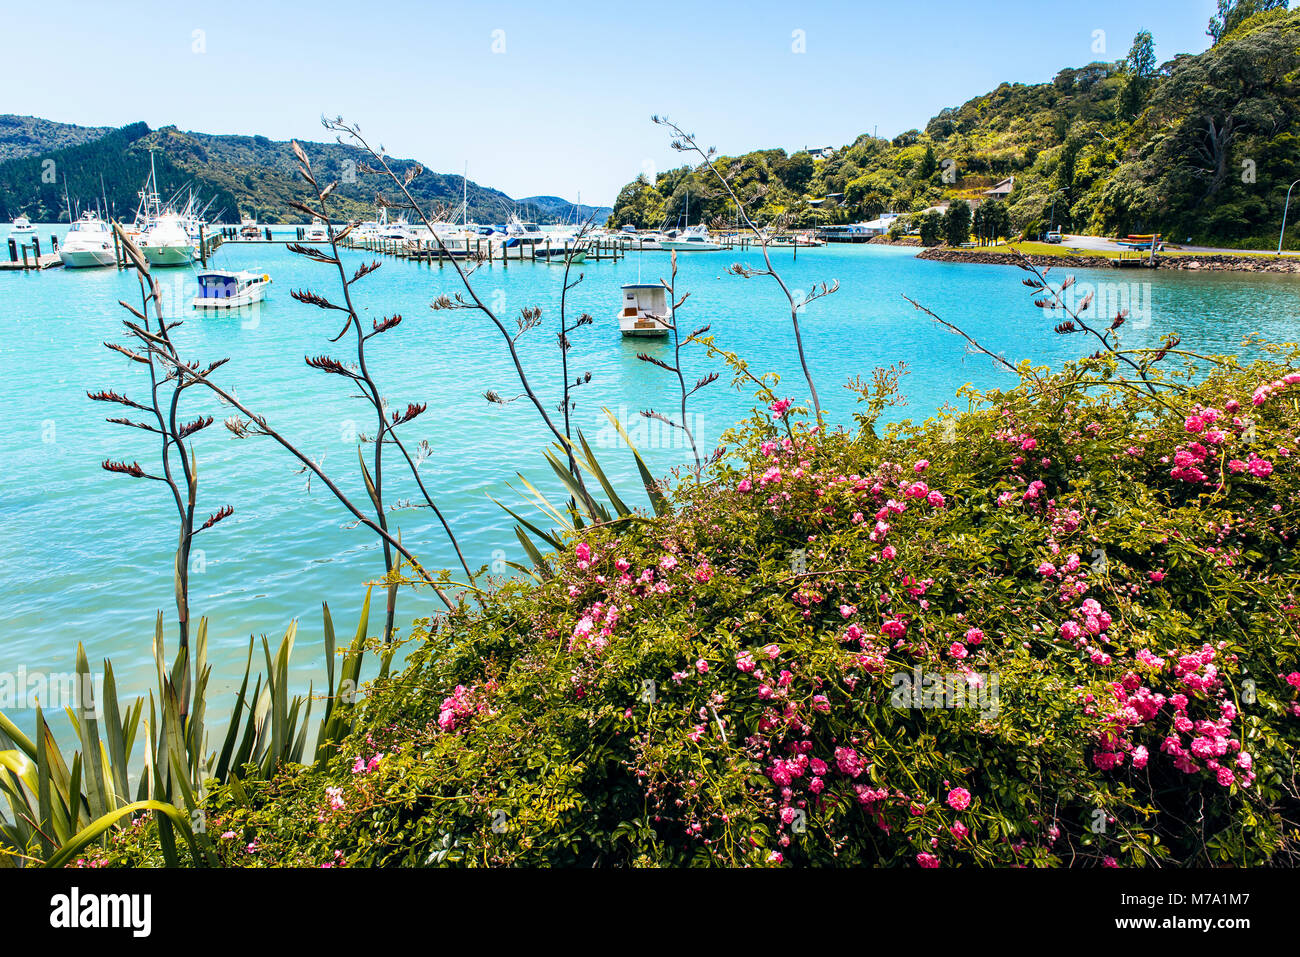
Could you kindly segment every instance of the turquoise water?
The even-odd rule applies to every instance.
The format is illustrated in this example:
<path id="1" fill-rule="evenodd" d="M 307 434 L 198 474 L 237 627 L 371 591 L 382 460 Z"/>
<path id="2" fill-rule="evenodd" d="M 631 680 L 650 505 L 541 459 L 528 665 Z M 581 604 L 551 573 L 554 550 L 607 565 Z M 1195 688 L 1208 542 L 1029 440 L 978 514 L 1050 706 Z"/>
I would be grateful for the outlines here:
<path id="1" fill-rule="evenodd" d="M 79 640 L 93 661 L 111 655 L 124 696 L 152 686 L 151 619 L 160 607 L 170 625 L 175 516 L 164 486 L 108 474 L 99 467 L 105 457 L 137 459 L 148 469 L 158 454 L 147 436 L 103 422 L 114 410 L 86 399 L 87 389 L 141 395 L 145 385 L 128 362 L 100 344 L 121 338 L 119 299 L 138 296 L 134 275 L 114 270 L 55 270 L 37 274 L 0 273 L 0 355 L 3 359 L 0 502 L 0 671 L 67 672 Z M 268 439 L 239 440 L 215 426 L 196 437 L 202 514 L 233 504 L 235 516 L 199 537 L 203 568 L 192 576 L 191 607 L 211 619 L 210 648 L 216 690 L 227 691 L 237 679 L 250 634 L 278 636 L 293 617 L 302 622 L 296 660 L 302 685 L 320 674 L 320 604 L 328 600 L 341 634 L 351 633 L 367 580 L 382 571 L 380 551 L 365 530 L 348 528 L 348 516 L 318 482 L 309 490 L 286 453 Z M 1055 336 L 1012 268 L 921 262 L 912 250 L 874 246 L 773 252 L 774 260 L 793 288 L 838 278 L 841 291 L 808 307 L 803 323 L 808 354 L 830 420 L 850 424 L 855 401 L 842 383 L 900 359 L 909 363 L 900 418 L 932 415 L 966 382 L 987 387 L 1009 379 L 902 300 L 908 294 L 1013 360 L 1057 363 L 1088 348 L 1080 338 Z M 401 431 L 410 447 L 426 438 L 435 451 L 421 472 L 452 520 L 472 566 L 521 555 L 509 520 L 488 498 L 519 501 L 507 486 L 516 471 L 543 481 L 548 437 L 524 401 L 501 408 L 481 398 L 486 388 L 514 396 L 517 384 L 496 330 L 478 313 L 429 310 L 430 299 L 460 289 L 454 269 L 385 259 L 382 268 L 354 289 L 368 317 L 402 312 L 405 322 L 370 344 L 370 364 L 393 408 L 426 401 L 429 411 Z M 350 398 L 342 380 L 307 369 L 303 356 L 339 352 L 326 341 L 338 331 L 333 316 L 291 300 L 289 290 L 310 286 L 335 295 L 334 274 L 270 244 L 222 247 L 213 266 L 269 272 L 275 283 L 255 322 L 233 315 L 191 315 L 192 270 L 159 270 L 159 277 L 186 320 L 175 335 L 188 356 L 205 361 L 232 358 L 217 377 L 325 466 L 359 504 L 366 499 L 356 470 L 355 431 L 374 431 L 360 400 Z M 668 255 L 647 253 L 584 266 L 585 280 L 571 295 L 571 316 L 588 311 L 597 321 L 575 333 L 570 369 L 594 376 L 578 393 L 577 419 L 626 488 L 637 488 L 631 457 L 608 440 L 601 405 L 634 417 L 643 407 L 671 408 L 675 378 L 634 358 L 642 348 L 667 357 L 668 347 L 622 341 L 614 318 L 621 283 L 667 278 Z M 1135 346 L 1174 329 L 1197 351 L 1235 351 L 1243 334 L 1255 332 L 1275 341 L 1300 339 L 1300 278 L 1074 270 L 1081 282 L 1138 283 L 1130 293 L 1150 321 L 1133 320 L 1127 341 Z M 755 371 L 778 370 L 786 393 L 804 399 L 786 307 L 772 281 L 724 275 L 731 261 L 758 262 L 758 253 L 680 256 L 678 288 L 692 292 L 680 319 L 686 328 L 710 323 L 720 342 L 744 354 Z M 482 266 L 473 279 L 480 294 L 510 320 L 525 306 L 542 305 L 545 321 L 520 344 L 534 382 L 553 404 L 558 398 L 558 358 L 553 344 L 563 267 L 530 263 Z M 749 399 L 728 389 L 724 377 L 692 400 L 703 448 L 749 409 Z M 434 568 L 454 564 L 431 514 L 421 509 L 393 515 L 404 542 Z M 661 473 L 684 463 L 690 454 L 638 420 L 642 452 Z M 406 593 L 399 600 L 399 622 L 438 610 L 437 599 Z M 395 469 L 388 473 L 390 500 L 416 496 L 414 485 Z M 192 412 L 231 413 L 194 392 Z M 696 377 L 717 367 L 691 352 L 688 372 Z"/>

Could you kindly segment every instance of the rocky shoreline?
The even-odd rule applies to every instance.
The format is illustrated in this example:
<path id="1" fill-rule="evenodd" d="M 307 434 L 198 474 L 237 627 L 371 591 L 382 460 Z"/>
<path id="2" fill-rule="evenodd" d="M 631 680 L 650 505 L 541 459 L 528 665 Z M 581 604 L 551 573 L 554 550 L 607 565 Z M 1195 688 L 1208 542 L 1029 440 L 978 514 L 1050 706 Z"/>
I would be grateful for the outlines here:
<path id="1" fill-rule="evenodd" d="M 1157 256 L 1154 268 L 1144 262 L 1142 268 L 1151 268 L 1193 271 L 1233 271 L 1300 274 L 1300 257 L 1271 258 L 1225 254 L 1205 254 L 1186 256 Z M 931 261 L 1007 265 L 1019 265 L 1021 257 L 1013 253 L 998 253 L 937 247 L 925 248 L 916 258 Z M 1107 268 L 1108 258 L 1099 256 L 1030 254 L 1027 258 L 1038 267 Z"/>

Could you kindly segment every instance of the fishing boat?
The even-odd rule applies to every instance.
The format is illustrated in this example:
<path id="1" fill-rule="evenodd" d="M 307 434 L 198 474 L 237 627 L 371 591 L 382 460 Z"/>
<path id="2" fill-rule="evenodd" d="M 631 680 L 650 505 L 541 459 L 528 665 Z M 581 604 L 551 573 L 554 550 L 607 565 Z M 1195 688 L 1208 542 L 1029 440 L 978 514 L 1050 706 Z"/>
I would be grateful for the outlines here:
<path id="1" fill-rule="evenodd" d="M 306 229 L 304 233 L 304 241 L 309 242 L 329 242 L 329 233 L 327 224 L 318 217 L 314 217 L 311 223 Z"/>
<path id="2" fill-rule="evenodd" d="M 200 274 L 198 280 L 200 293 L 192 302 L 193 309 L 227 309 L 245 306 L 262 301 L 271 282 L 269 275 L 250 272 L 213 271 Z"/>
<path id="3" fill-rule="evenodd" d="M 682 230 L 675 237 L 659 240 L 658 248 L 667 250 L 686 251 L 716 251 L 722 248 L 719 244 L 713 241 L 706 228 L 702 224 Z"/>
<path id="4" fill-rule="evenodd" d="M 140 250 L 152 266 L 171 266 L 188 265 L 193 261 L 197 253 L 194 240 L 191 236 L 186 218 L 179 213 L 168 211 L 158 216 L 143 233 L 140 240 Z"/>
<path id="5" fill-rule="evenodd" d="M 635 283 L 622 285 L 623 298 L 618 318 L 621 334 L 626 337 L 666 337 L 672 328 L 672 311 L 667 299 L 667 291 L 662 284 L 648 284 Z"/>
<path id="6" fill-rule="evenodd" d="M 108 266 L 116 263 L 111 231 L 107 224 L 92 212 L 85 212 L 70 228 L 58 251 L 61 262 L 66 268 L 79 268 Z"/>
<path id="7" fill-rule="evenodd" d="M 23 215 L 19 215 L 12 220 L 12 234 L 30 234 L 35 232 L 35 228 L 28 218 Z"/>

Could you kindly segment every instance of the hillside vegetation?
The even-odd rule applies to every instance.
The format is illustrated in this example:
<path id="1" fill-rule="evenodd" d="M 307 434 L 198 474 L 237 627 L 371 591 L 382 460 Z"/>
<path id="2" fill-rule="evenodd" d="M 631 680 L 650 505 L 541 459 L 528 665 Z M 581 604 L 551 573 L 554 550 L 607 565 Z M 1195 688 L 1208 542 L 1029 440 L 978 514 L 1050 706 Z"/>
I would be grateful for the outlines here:
<path id="1" fill-rule="evenodd" d="M 64 176 L 72 202 L 91 209 L 101 197 L 101 174 L 110 209 L 117 217 L 131 217 L 149 170 L 149 154 L 153 151 L 163 198 L 184 186 L 192 187 L 204 203 L 211 200 L 210 217 L 233 223 L 248 215 L 268 224 L 302 222 L 304 215 L 289 204 L 300 197 L 301 185 L 290 143 L 259 136 L 219 135 L 182 131 L 171 125 L 152 132 L 143 122 L 108 131 L 60 125 L 48 139 L 43 136 L 46 120 L 11 127 L 24 130 L 24 154 L 0 164 L 0 220 L 24 213 L 37 222 L 67 221 Z M 461 175 L 436 173 L 426 169 L 411 182 L 411 192 L 426 209 L 457 211 L 467 191 L 470 220 L 502 223 L 512 210 L 540 222 L 572 221 L 592 215 L 605 219 L 609 208 L 577 206 L 558 197 L 542 196 L 518 201 L 497 190 L 464 181 Z M 339 218 L 371 219 L 376 215 L 375 197 L 383 180 L 365 172 L 364 154 L 358 147 L 305 141 L 302 145 L 323 177 L 340 181 L 332 199 Z M 6 136 L 3 121 L 29 118 L 0 117 L 0 150 L 20 135 Z M 388 158 L 399 174 L 416 164 L 415 160 Z"/>
<path id="2" fill-rule="evenodd" d="M 1300 174 L 1300 81 L 1300 12 L 1265 8 L 1251 16 L 1232 16 L 1274 4 L 1259 0 L 1253 5 L 1231 4 L 1227 27 L 1209 50 L 1156 65 L 1150 33 L 1139 33 L 1126 59 L 1061 70 L 1050 82 L 1029 85 L 1006 83 L 890 140 L 864 135 L 825 160 L 773 148 L 721 159 L 740 198 L 757 220 L 802 226 L 873 218 L 884 211 L 915 213 L 945 201 L 977 199 L 1000 179 L 1016 177 L 1008 208 L 1015 228 L 1033 235 L 1052 223 L 1069 231 L 1105 234 L 1160 231 L 1171 237 L 1240 246 L 1276 244 L 1287 185 Z M 732 225 L 736 213 L 721 187 L 698 169 L 683 167 L 628 184 L 619 195 L 610 222 L 648 227 L 679 221 L 689 200 L 692 220 Z"/>

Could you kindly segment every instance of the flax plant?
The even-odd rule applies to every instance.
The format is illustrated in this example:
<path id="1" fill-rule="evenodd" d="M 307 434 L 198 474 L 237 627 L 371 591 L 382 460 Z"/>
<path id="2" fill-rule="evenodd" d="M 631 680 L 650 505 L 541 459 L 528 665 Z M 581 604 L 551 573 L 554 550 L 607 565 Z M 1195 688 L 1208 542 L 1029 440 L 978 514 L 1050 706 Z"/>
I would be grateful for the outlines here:
<path id="1" fill-rule="evenodd" d="M 825 424 L 822 409 L 804 346 L 799 318 L 801 311 L 813 301 L 836 292 L 839 287 L 838 280 L 820 284 L 808 295 L 800 295 L 788 285 L 773 264 L 768 247 L 769 239 L 767 233 L 755 224 L 727 177 L 718 168 L 714 161 L 717 155 L 716 148 L 700 148 L 694 135 L 687 132 L 666 117 L 652 116 L 652 122 L 669 130 L 673 138 L 670 145 L 675 151 L 693 153 L 699 156 L 703 165 L 711 172 L 734 204 L 738 217 L 758 241 L 765 264 L 764 269 L 755 269 L 736 263 L 728 271 L 743 278 L 769 277 L 777 284 L 788 303 L 798 358 L 809 390 L 818 427 L 823 428 Z"/>
<path id="2" fill-rule="evenodd" d="M 350 276 L 342 261 L 339 244 L 352 227 L 336 232 L 331 222 L 328 199 L 338 183 L 321 184 L 314 175 L 310 159 L 297 141 L 291 144 L 297 158 L 299 172 L 314 194 L 314 205 L 295 201 L 291 204 L 309 217 L 318 217 L 327 224 L 329 250 L 295 243 L 288 246 L 289 251 L 318 263 L 334 267 L 338 275 L 342 300 L 338 303 L 313 290 L 293 290 L 293 299 L 329 312 L 339 312 L 345 316 L 343 328 L 329 341 L 338 342 L 349 335 L 354 354 L 349 364 L 327 355 L 306 357 L 305 362 L 311 368 L 343 378 L 356 387 L 373 412 L 376 424 L 370 468 L 358 448 L 363 477 L 374 508 L 375 521 L 384 532 L 389 531 L 385 493 L 384 449 L 390 445 L 401 455 L 424 501 L 424 506 L 432 510 L 457 556 L 471 588 L 474 579 L 453 530 L 419 472 L 419 464 L 398 434 L 398 426 L 411 422 L 427 409 L 427 403 L 408 403 L 405 409 L 388 412 L 388 404 L 367 364 L 367 343 L 398 326 L 403 321 L 400 313 L 374 320 L 368 330 L 360 319 L 353 298 L 353 286 L 382 266 L 378 260 L 360 264 Z M 385 641 L 393 639 L 398 584 L 395 580 L 397 560 L 394 549 L 384 540 L 383 547 L 387 592 Z"/>

